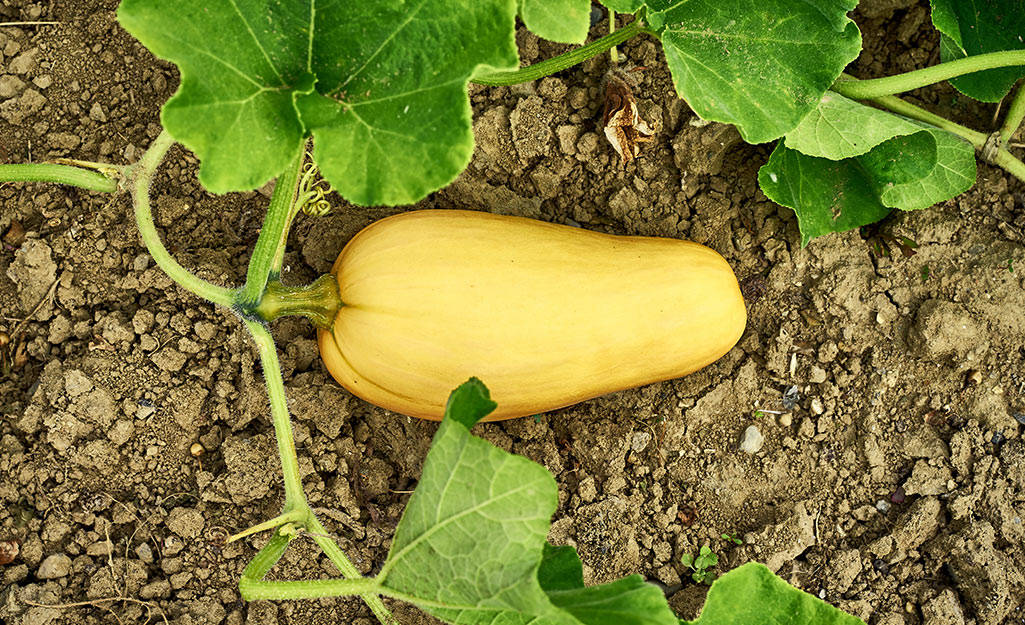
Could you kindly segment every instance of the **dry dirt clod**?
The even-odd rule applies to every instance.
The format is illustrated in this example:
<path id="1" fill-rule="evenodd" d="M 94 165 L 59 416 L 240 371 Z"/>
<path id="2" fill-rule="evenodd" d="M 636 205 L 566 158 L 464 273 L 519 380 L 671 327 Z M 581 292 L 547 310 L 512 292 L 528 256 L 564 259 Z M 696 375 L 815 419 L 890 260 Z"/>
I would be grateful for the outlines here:
<path id="1" fill-rule="evenodd" d="M 640 117 L 630 83 L 626 73 L 614 68 L 605 77 L 605 98 L 603 118 L 603 126 L 604 132 L 609 141 L 625 163 L 638 156 L 640 151 L 640 143 L 652 141 L 654 133 L 645 120 Z"/>

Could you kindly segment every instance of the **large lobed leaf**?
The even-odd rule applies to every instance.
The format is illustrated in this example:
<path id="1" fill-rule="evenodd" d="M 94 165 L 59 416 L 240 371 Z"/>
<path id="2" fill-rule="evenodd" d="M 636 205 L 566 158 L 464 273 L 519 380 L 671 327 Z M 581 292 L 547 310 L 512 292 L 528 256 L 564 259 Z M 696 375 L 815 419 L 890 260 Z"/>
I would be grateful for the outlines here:
<path id="1" fill-rule="evenodd" d="M 847 65 L 858 56 L 861 46 L 860 31 L 845 14 L 856 3 L 852 0 L 735 0 L 729 3 L 718 0 L 646 0 L 649 24 L 659 33 L 677 91 L 701 118 L 735 124 L 746 142 L 759 143 L 780 137 L 794 128 L 817 104 L 819 99 Z"/>
<path id="2" fill-rule="evenodd" d="M 117 13 L 121 24 L 157 55 L 178 64 L 183 79 L 178 92 L 165 105 L 161 119 L 168 132 L 201 158 L 200 180 L 211 192 L 254 189 L 276 175 L 297 156 L 310 132 L 314 135 L 317 161 L 325 178 L 348 199 L 359 204 L 398 204 L 414 202 L 453 180 L 468 163 L 473 149 L 470 106 L 465 87 L 474 72 L 517 67 L 514 33 L 515 0 L 416 0 L 409 2 L 349 2 L 342 0 L 218 0 L 124 0 Z"/>
<path id="3" fill-rule="evenodd" d="M 474 379 L 459 387 L 450 398 L 443 421 L 425 461 L 421 482 L 411 497 L 378 580 L 385 588 L 446 622 L 462 624 L 581 625 L 677 625 L 661 591 L 635 576 L 600 586 L 584 588 L 580 561 L 572 548 L 547 546 L 545 539 L 557 501 L 557 489 L 553 478 L 543 467 L 524 458 L 509 454 L 469 434 L 469 428 L 495 408 L 483 384 Z"/>
<path id="4" fill-rule="evenodd" d="M 1025 49 L 1025 0 L 931 0 L 933 25 L 941 32 L 940 51 L 943 62 L 991 52 Z M 961 76 L 950 80 L 952 85 L 967 96 L 986 102 L 998 102 L 1008 93 L 1016 81 L 1025 76 L 1025 66 L 992 69 Z"/>
<path id="5" fill-rule="evenodd" d="M 818 108 L 778 145 L 759 173 L 759 185 L 771 200 L 796 210 L 803 245 L 816 236 L 848 230 L 876 222 L 886 216 L 892 208 L 917 210 L 951 198 L 970 188 L 975 180 L 975 160 L 972 146 L 954 135 L 929 125 L 870 108 L 829 92 L 822 99 Z"/>

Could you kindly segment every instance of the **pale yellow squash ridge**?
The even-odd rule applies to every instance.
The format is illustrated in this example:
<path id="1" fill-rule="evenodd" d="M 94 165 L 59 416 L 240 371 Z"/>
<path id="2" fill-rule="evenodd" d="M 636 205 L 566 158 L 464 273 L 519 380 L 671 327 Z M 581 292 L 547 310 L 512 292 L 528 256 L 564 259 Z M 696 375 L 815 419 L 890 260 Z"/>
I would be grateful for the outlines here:
<path id="1" fill-rule="evenodd" d="M 609 235 L 535 220 L 462 210 L 426 210 L 403 213 L 375 222 L 350 240 L 333 266 L 343 303 L 331 328 L 318 334 L 323 361 L 336 380 L 355 395 L 389 410 L 421 418 L 441 419 L 449 392 L 473 375 L 485 382 L 499 407 L 487 420 L 499 420 L 541 413 L 604 394 L 686 375 L 718 359 L 734 346 L 745 329 L 746 311 L 736 278 L 725 259 L 708 247 L 677 239 Z"/>

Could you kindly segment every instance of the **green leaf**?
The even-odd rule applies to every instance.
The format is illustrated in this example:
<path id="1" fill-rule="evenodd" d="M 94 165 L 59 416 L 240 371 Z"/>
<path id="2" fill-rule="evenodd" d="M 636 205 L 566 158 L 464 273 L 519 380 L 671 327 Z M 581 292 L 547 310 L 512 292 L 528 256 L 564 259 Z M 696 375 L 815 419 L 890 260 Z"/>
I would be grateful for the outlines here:
<path id="1" fill-rule="evenodd" d="M 974 148 L 969 143 L 950 133 L 933 127 L 926 127 L 925 131 L 919 134 L 929 134 L 935 146 L 936 159 L 934 164 L 922 177 L 904 176 L 903 183 L 899 177 L 888 180 L 880 174 L 876 174 L 877 184 L 883 185 L 880 189 L 880 198 L 885 205 L 898 208 L 905 211 L 923 209 L 956 196 L 971 188 L 976 180 L 976 164 Z"/>
<path id="2" fill-rule="evenodd" d="M 584 587 L 582 564 L 576 551 L 572 546 L 562 546 L 556 547 L 546 542 L 543 549 L 542 558 L 538 573 L 538 578 L 541 588 L 546 591 L 561 590 L 570 590 Z"/>
<path id="3" fill-rule="evenodd" d="M 920 131 L 906 136 L 899 136 L 882 143 L 869 152 L 861 156 L 858 160 L 876 182 L 878 187 L 906 184 L 924 178 L 934 169 L 937 161 L 936 140 L 932 134 L 920 129 Z"/>
<path id="4" fill-rule="evenodd" d="M 574 590 L 550 591 L 548 594 L 553 604 L 575 617 L 576 621 L 584 625 L 676 625 L 678 620 L 669 608 L 664 593 L 657 587 L 647 583 L 637 574 L 607 584 Z"/>
<path id="5" fill-rule="evenodd" d="M 931 16 L 934 27 L 942 33 L 947 33 L 952 40 L 952 44 L 963 50 L 963 43 L 960 32 L 960 27 L 958 23 L 958 18 L 953 5 L 949 0 L 930 0 Z"/>
<path id="6" fill-rule="evenodd" d="M 497 405 L 490 397 L 489 389 L 478 379 L 474 377 L 461 385 L 451 393 L 446 405 L 445 418 L 457 421 L 468 429 L 492 412 Z"/>
<path id="7" fill-rule="evenodd" d="M 672 2 L 668 0 L 648 0 L 649 22 L 659 33 L 677 91 L 702 118 L 736 125 L 744 139 L 750 143 L 760 143 L 777 138 L 790 131 L 815 107 L 826 90 L 861 50 L 859 28 L 846 16 L 849 0 L 695 0 Z"/>
<path id="8" fill-rule="evenodd" d="M 878 145 L 896 136 L 913 134 L 922 131 L 922 126 L 902 117 L 862 104 L 831 91 L 827 91 L 822 97 L 816 109 L 804 118 L 797 127 L 785 136 L 785 145 L 806 155 L 837 160 L 862 155 Z"/>
<path id="9" fill-rule="evenodd" d="M 411 204 L 454 179 L 468 163 L 473 149 L 470 107 L 465 85 L 476 71 L 516 68 L 518 63 L 514 37 L 515 1 L 485 0 L 469 3 L 452 0 L 418 0 L 408 3 L 234 1 L 211 3 L 205 0 L 123 0 L 118 15 L 123 26 L 159 56 L 177 63 L 183 78 L 178 92 L 165 105 L 161 121 L 172 135 L 201 158 L 200 181 L 213 192 L 254 189 L 279 173 L 300 152 L 309 133 L 314 134 L 316 159 L 325 178 L 346 198 L 358 204 Z"/>
<path id="10" fill-rule="evenodd" d="M 386 594 L 414 604 L 444 621 L 461 625 L 614 625 L 619 622 L 652 625 L 677 625 L 660 589 L 635 576 L 600 586 L 584 588 L 580 562 L 572 548 L 546 547 L 546 536 L 558 501 L 555 481 L 541 465 L 503 451 L 469 433 L 468 426 L 493 409 L 485 386 L 473 378 L 451 394 L 444 418 L 424 463 L 422 476 L 396 531 L 390 553 L 376 580 Z"/>
<path id="11" fill-rule="evenodd" d="M 931 0 L 933 25 L 942 33 L 940 51 L 943 62 L 991 52 L 1025 49 L 1025 0 Z M 1018 79 L 1025 77 L 1025 67 L 1006 67 L 987 70 L 951 79 L 950 83 L 961 92 L 970 97 L 986 102 L 998 102 L 1008 93 Z"/>
<path id="12" fill-rule="evenodd" d="M 404 598 L 445 621 L 463 623 L 489 623 L 509 612 L 537 616 L 557 614 L 538 584 L 537 571 L 550 520 L 557 504 L 557 489 L 553 478 L 544 468 L 524 458 L 511 455 L 470 434 L 466 425 L 451 415 L 474 412 L 461 405 L 466 396 L 456 391 L 450 400 L 447 415 L 440 426 L 424 464 L 422 477 L 398 526 L 389 555 L 378 579 L 385 588 L 402 593 Z"/>
<path id="13" fill-rule="evenodd" d="M 599 0 L 600 3 L 609 9 L 618 13 L 630 14 L 634 14 L 645 4 L 644 0 Z"/>
<path id="14" fill-rule="evenodd" d="M 710 588 L 703 608 L 698 619 L 694 621 L 680 621 L 682 625 L 865 625 L 863 621 L 787 584 L 762 564 L 750 562 L 719 577 Z"/>
<path id="15" fill-rule="evenodd" d="M 590 0 L 519 0 L 519 11 L 524 23 L 529 30 L 540 37 L 556 42 L 582 44 L 586 39 L 590 26 Z"/>
<path id="16" fill-rule="evenodd" d="M 797 215 L 803 246 L 812 238 L 835 232 L 842 232 L 879 221 L 891 211 L 879 198 L 875 189 L 875 182 L 856 159 L 832 160 L 808 156 L 787 148 L 781 140 L 767 162 L 759 171 L 759 184 L 766 196 L 775 202 L 793 209 Z"/>
<path id="17" fill-rule="evenodd" d="M 809 4 L 816 7 L 831 24 L 836 31 L 843 32 L 847 27 L 848 22 L 846 14 L 857 6 L 858 0 L 804 0 Z"/>

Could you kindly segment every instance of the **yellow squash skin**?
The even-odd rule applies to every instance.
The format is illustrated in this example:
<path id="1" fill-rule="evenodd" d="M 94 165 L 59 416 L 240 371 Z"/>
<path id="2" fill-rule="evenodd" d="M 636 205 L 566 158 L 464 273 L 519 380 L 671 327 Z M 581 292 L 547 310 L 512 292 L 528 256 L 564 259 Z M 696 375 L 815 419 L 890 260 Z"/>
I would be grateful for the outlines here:
<path id="1" fill-rule="evenodd" d="M 375 222 L 350 240 L 333 266 L 343 303 L 331 329 L 318 332 L 321 356 L 334 378 L 353 394 L 387 409 L 419 418 L 440 420 L 450 391 L 474 375 L 487 385 L 498 408 L 486 420 L 501 420 L 545 412 L 604 394 L 686 375 L 722 357 L 739 339 L 746 325 L 746 310 L 734 273 L 719 253 L 698 244 L 672 239 L 608 235 L 534 220 L 458 210 L 429 210 L 404 213 Z"/>

